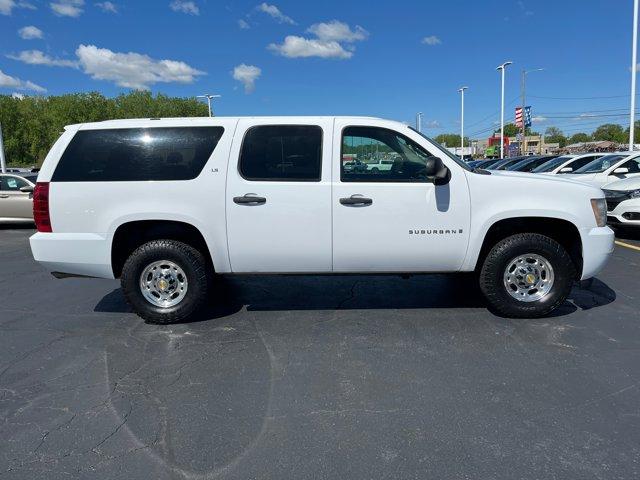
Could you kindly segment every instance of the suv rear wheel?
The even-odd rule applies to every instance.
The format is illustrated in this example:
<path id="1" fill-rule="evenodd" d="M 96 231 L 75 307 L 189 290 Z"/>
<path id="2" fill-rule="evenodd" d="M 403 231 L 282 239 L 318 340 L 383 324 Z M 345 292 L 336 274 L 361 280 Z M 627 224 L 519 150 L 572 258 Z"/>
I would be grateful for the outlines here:
<path id="1" fill-rule="evenodd" d="M 121 285 L 127 301 L 138 315 L 151 323 L 168 324 L 186 320 L 202 306 L 207 298 L 208 282 L 206 261 L 201 252 L 186 244 L 172 240 L 154 240 L 139 247 L 129 256 L 124 265 L 121 277 Z"/>
<path id="2" fill-rule="evenodd" d="M 564 302 L 569 294 L 576 276 L 575 267 L 569 255 L 562 245 L 547 236 L 527 233 L 514 235 L 502 240 L 495 245 L 486 257 L 480 273 L 480 287 L 490 305 L 498 312 L 509 317 L 532 318 L 546 316 Z"/>

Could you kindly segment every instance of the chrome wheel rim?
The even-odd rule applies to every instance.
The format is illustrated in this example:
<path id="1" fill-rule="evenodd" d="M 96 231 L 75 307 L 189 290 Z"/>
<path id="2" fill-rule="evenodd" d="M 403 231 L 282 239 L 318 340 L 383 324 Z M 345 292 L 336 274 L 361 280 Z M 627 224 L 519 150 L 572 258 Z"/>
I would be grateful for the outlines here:
<path id="1" fill-rule="evenodd" d="M 188 283 L 186 275 L 180 266 L 171 261 L 166 260 L 162 260 L 151 263 L 143 269 L 140 278 L 140 289 L 145 299 L 150 303 L 155 306 L 163 308 L 169 308 L 178 305 L 184 298 L 188 289 Z"/>
<path id="2" fill-rule="evenodd" d="M 545 258 L 537 254 L 530 253 L 516 257 L 509 262 L 504 272 L 504 286 L 510 296 L 521 302 L 532 302 L 540 300 L 550 293 L 554 283 L 554 272 L 551 263 Z"/>

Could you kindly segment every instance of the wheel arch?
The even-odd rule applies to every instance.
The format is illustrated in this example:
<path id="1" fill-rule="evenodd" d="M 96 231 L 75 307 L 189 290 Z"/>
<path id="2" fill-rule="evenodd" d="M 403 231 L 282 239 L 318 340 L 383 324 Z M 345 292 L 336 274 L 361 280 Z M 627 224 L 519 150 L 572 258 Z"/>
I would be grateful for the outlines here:
<path id="1" fill-rule="evenodd" d="M 119 225 L 114 232 L 111 247 L 111 262 L 114 278 L 120 278 L 124 264 L 131 253 L 141 245 L 153 240 L 165 239 L 179 241 L 189 245 L 198 250 L 203 254 L 211 271 L 215 271 L 211 253 L 204 236 L 198 228 L 190 223 L 173 220 L 133 220 Z"/>
<path id="2" fill-rule="evenodd" d="M 555 217 L 539 217 L 513 217 L 500 219 L 491 224 L 484 236 L 481 248 L 474 263 L 474 269 L 478 272 L 490 250 L 500 241 L 512 235 L 523 233 L 538 233 L 549 237 L 561 244 L 567 251 L 575 266 L 579 278 L 583 268 L 583 261 L 582 242 L 579 230 L 574 223 L 568 220 Z"/>

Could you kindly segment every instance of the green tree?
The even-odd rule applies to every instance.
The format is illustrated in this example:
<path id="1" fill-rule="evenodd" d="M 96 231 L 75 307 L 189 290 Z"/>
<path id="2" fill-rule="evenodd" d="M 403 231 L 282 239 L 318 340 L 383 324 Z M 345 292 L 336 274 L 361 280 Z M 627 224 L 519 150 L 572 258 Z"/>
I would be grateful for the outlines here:
<path id="1" fill-rule="evenodd" d="M 581 143 L 587 142 L 591 141 L 591 136 L 588 134 L 580 132 L 581 133 L 576 133 L 571 136 L 568 140 L 568 144 Z"/>
<path id="2" fill-rule="evenodd" d="M 597 141 L 610 141 L 620 143 L 628 142 L 628 133 L 626 136 L 623 127 L 617 124 L 605 124 L 598 127 L 593 133 L 593 139 Z"/>
<path id="3" fill-rule="evenodd" d="M 461 143 L 460 140 L 460 134 L 444 133 L 436 136 L 434 140 L 441 145 L 445 145 L 450 148 L 451 147 L 459 147 Z M 469 138 L 465 136 L 464 141 L 464 146 L 469 146 L 470 144 Z"/>
<path id="4" fill-rule="evenodd" d="M 558 143 L 563 148 L 566 144 L 567 140 L 565 136 L 562 131 L 558 127 L 551 126 L 546 129 L 545 134 L 545 143 Z"/>
<path id="5" fill-rule="evenodd" d="M 636 121 L 634 125 L 634 143 L 636 144 L 640 143 L 640 121 Z M 623 143 L 628 143 L 629 136 L 630 132 L 630 130 L 627 126 L 627 130 L 626 128 L 625 133 L 626 138 Z"/>
<path id="6" fill-rule="evenodd" d="M 519 133 L 521 132 L 521 128 L 512 123 L 508 123 L 504 125 L 504 136 L 507 137 L 514 137 Z M 499 135 L 500 133 L 500 128 L 497 128 L 494 132 L 494 133 Z"/>

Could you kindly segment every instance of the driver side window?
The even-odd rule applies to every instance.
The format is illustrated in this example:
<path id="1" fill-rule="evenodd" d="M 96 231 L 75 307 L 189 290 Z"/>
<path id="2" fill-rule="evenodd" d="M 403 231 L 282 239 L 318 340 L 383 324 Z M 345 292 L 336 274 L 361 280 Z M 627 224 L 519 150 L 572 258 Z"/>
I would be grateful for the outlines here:
<path id="1" fill-rule="evenodd" d="M 341 182 L 427 182 L 427 177 L 425 167 L 427 158 L 432 156 L 416 143 L 404 136 L 392 130 L 376 127 L 346 127 L 342 132 Z"/>

